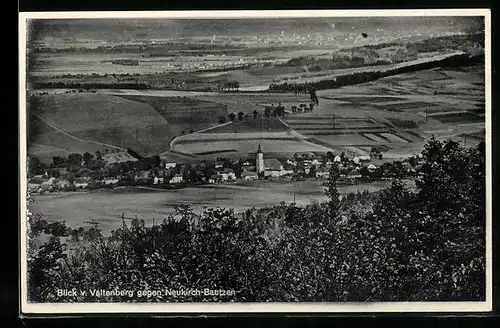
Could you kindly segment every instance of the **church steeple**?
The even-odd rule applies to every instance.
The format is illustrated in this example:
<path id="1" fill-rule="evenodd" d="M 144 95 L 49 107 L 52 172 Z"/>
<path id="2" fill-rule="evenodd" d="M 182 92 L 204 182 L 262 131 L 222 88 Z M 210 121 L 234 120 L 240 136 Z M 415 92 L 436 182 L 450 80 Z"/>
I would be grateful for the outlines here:
<path id="1" fill-rule="evenodd" d="M 257 174 L 262 175 L 265 169 L 264 164 L 264 162 L 263 153 L 261 148 L 260 143 L 256 155 L 256 168 Z"/>

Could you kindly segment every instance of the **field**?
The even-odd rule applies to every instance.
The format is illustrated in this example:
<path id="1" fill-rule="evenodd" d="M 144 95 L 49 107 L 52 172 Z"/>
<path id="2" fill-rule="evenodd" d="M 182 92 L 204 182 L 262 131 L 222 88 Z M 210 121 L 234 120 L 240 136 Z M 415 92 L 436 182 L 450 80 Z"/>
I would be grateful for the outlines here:
<path id="1" fill-rule="evenodd" d="M 197 155 L 211 155 L 217 157 L 226 153 L 233 153 L 238 156 L 255 153 L 260 145 L 263 151 L 267 154 L 271 153 L 276 154 L 287 154 L 311 152 L 326 152 L 331 150 L 321 145 L 309 142 L 293 133 L 280 132 L 270 133 L 205 133 L 193 134 L 175 139 L 172 145 L 172 149 L 179 152 Z"/>
<path id="2" fill-rule="evenodd" d="M 229 93 L 212 93 L 204 95 L 197 95 L 196 99 L 211 101 L 223 104 L 228 107 L 227 108 L 228 113 L 235 112 L 251 113 L 255 110 L 262 111 L 264 106 L 268 105 L 272 105 L 276 106 L 280 103 L 288 109 L 293 105 L 298 106 L 302 103 L 308 104 L 310 101 L 309 95 L 301 95 L 277 93 L 247 93 L 231 92 Z"/>
<path id="3" fill-rule="evenodd" d="M 434 114 L 430 115 L 430 117 L 431 117 L 440 121 L 440 122 L 447 123 L 463 123 L 480 122 L 484 121 L 484 118 L 482 118 L 475 114 L 465 111 L 463 112 L 454 112 Z"/>
<path id="4" fill-rule="evenodd" d="M 213 128 L 204 130 L 200 133 L 209 134 L 232 133 L 269 132 L 286 132 L 290 130 L 281 120 L 272 117 L 268 118 L 257 118 L 249 117 L 240 121 L 231 122 L 227 124 L 223 124 Z"/>
<path id="5" fill-rule="evenodd" d="M 477 134 L 484 132 L 484 91 L 480 84 L 484 82 L 484 69 L 480 67 L 457 67 L 432 69 L 383 78 L 377 81 L 335 89 L 318 91 L 319 103 L 311 112 L 291 114 L 291 107 L 309 103 L 309 96 L 279 93 L 206 92 L 137 90 L 103 90 L 96 94 L 53 94 L 30 97 L 30 111 L 45 121 L 35 124 L 30 137 L 30 151 L 47 158 L 65 151 L 93 151 L 107 147 L 131 148 L 142 154 L 164 153 L 171 150 L 197 157 L 215 157 L 222 154 L 234 156 L 254 152 L 260 142 L 267 152 L 279 153 L 342 151 L 351 147 L 359 154 L 366 152 L 358 147 L 386 146 L 389 157 L 399 153 L 403 157 L 415 155 L 423 141 L 432 135 L 462 139 L 470 135 L 470 140 L 477 140 Z M 275 118 L 253 119 L 252 111 L 262 112 L 264 106 L 282 104 L 288 112 L 282 121 Z M 219 119 L 233 112 L 249 114 L 247 118 L 240 121 L 221 124 Z"/>
<path id="6" fill-rule="evenodd" d="M 226 116 L 227 112 L 222 104 L 210 101 L 206 101 L 195 99 L 188 97 L 169 97 L 140 95 L 123 95 L 122 98 L 149 105 L 153 108 L 169 123 L 174 124 L 210 125 L 210 123 L 216 123 L 220 116 Z M 194 126 L 194 131 L 199 128 Z"/>
<path id="7" fill-rule="evenodd" d="M 78 94 L 59 94 L 30 96 L 28 109 L 29 117 L 29 153 L 49 162 L 53 156 L 66 155 L 72 152 L 91 152 L 115 149 L 131 149 L 142 155 L 152 155 L 168 151 L 170 141 L 176 136 L 189 133 L 216 125 L 217 118 L 221 115 L 226 115 L 225 109 L 219 104 L 187 98 L 176 97 L 134 96 L 127 95 L 119 96 L 101 93 Z"/>
<path id="8" fill-rule="evenodd" d="M 28 140 L 27 149 L 28 153 L 47 163 L 51 163 L 54 156 L 62 156 L 66 157 L 70 152 L 76 152 L 80 153 L 89 152 L 93 153 L 97 151 L 105 152 L 109 150 L 115 150 L 115 147 L 111 147 L 91 141 L 84 140 L 73 136 L 55 128 L 49 125 L 44 121 L 35 115 L 30 115 L 28 122 Z"/>
<path id="9" fill-rule="evenodd" d="M 103 191 L 64 193 L 36 196 L 35 202 L 31 208 L 32 213 L 43 213 L 48 220 L 65 221 L 70 226 L 74 228 L 86 225 L 85 221 L 97 220 L 100 224 L 100 228 L 106 233 L 121 226 L 121 218 L 122 212 L 127 219 L 137 217 L 144 220 L 149 224 L 154 220 L 159 223 L 170 213 L 174 210 L 173 205 L 190 204 L 198 214 L 205 207 L 221 207 L 234 208 L 238 212 L 254 207 L 258 208 L 277 205 L 282 201 L 289 203 L 293 202 L 295 192 L 295 202 L 299 205 L 306 205 L 315 200 L 320 201 L 325 201 L 324 188 L 319 181 L 310 180 L 297 182 L 270 182 L 247 183 L 243 185 L 220 185 L 156 192 L 148 190 L 134 189 L 127 191 L 118 189 Z M 360 190 L 376 191 L 388 186 L 387 181 L 374 184 L 339 187 L 340 193 L 348 193 Z"/>
<path id="10" fill-rule="evenodd" d="M 311 136 L 326 145 L 338 146 L 340 144 L 363 145 L 376 145 L 383 144 L 389 148 L 384 155 L 393 158 L 406 157 L 414 154 L 420 150 L 423 141 L 433 135 L 437 137 L 449 137 L 462 142 L 464 135 L 473 141 L 484 135 L 484 102 L 484 68 L 480 66 L 469 67 L 441 68 L 421 71 L 383 78 L 376 81 L 336 89 L 319 91 L 320 105 L 311 113 L 299 114 L 286 119 L 290 126 L 294 128 L 306 137 Z M 367 118 L 378 124 L 365 127 Z M 341 127 L 342 119 L 350 121 L 349 125 Z M 337 125 L 333 126 L 334 118 Z"/>
<path id="11" fill-rule="evenodd" d="M 64 141 L 70 139 L 87 140 L 91 143 L 104 144 L 116 148 L 130 148 L 143 155 L 153 154 L 168 149 L 168 143 L 171 136 L 168 123 L 151 106 L 113 96 L 100 94 L 60 94 L 30 97 L 28 110 L 30 114 L 39 118 L 52 128 L 63 132 L 64 140 L 52 140 L 54 134 L 47 130 L 35 129 L 31 130 L 31 142 L 65 149 L 70 152 L 82 152 L 81 143 L 69 143 Z M 56 135 L 60 136 L 61 132 Z"/>

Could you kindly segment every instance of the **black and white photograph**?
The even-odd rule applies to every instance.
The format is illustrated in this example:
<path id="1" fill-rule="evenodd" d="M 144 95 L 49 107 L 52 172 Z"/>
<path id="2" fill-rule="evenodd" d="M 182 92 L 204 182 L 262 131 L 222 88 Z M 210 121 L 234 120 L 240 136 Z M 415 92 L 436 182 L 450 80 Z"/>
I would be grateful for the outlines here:
<path id="1" fill-rule="evenodd" d="M 490 11 L 482 9 L 442 10 L 300 11 L 96 12 L 20 13 L 20 96 L 21 300 L 23 313 L 150 312 L 470 312 L 491 311 L 491 68 Z"/>

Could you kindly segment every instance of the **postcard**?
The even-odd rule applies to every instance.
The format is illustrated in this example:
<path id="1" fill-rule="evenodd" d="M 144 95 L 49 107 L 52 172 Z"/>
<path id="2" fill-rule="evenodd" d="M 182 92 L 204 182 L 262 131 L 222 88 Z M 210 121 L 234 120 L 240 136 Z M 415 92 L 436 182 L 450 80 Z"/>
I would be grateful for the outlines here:
<path id="1" fill-rule="evenodd" d="M 19 14 L 20 120 L 20 223 L 21 314 L 148 313 L 249 313 L 486 312 L 492 310 L 491 157 L 491 11 L 483 9 L 441 9 L 429 10 L 198 11 L 86 12 L 25 12 Z"/>

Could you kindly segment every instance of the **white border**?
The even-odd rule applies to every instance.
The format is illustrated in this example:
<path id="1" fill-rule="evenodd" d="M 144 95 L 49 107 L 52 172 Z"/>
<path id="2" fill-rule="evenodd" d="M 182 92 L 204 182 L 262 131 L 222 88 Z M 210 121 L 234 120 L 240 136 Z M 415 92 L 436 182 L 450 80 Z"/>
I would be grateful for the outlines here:
<path id="1" fill-rule="evenodd" d="M 309 313 L 315 312 L 324 313 L 357 312 L 361 313 L 382 312 L 487 312 L 492 310 L 492 193 L 492 185 L 491 104 L 491 14 L 489 9 L 442 9 L 422 10 L 329 10 L 249 11 L 170 11 L 92 12 L 27 12 L 19 13 L 19 65 L 20 119 L 19 123 L 20 139 L 19 147 L 20 155 L 20 206 L 21 212 L 20 247 L 21 275 L 20 280 L 21 292 L 20 313 L 25 314 L 73 314 L 96 313 L 255 313 L 275 313 L 292 312 Z M 26 23 L 27 19 L 62 19 L 95 18 L 108 19 L 117 18 L 210 19 L 253 19 L 305 17 L 373 17 L 376 16 L 485 16 L 485 51 L 486 159 L 486 192 L 487 196 L 486 205 L 486 301 L 482 302 L 391 302 L 369 303 L 136 303 L 27 303 L 27 268 L 26 253 L 27 249 L 26 216 L 26 161 L 27 156 L 26 131 Z"/>

